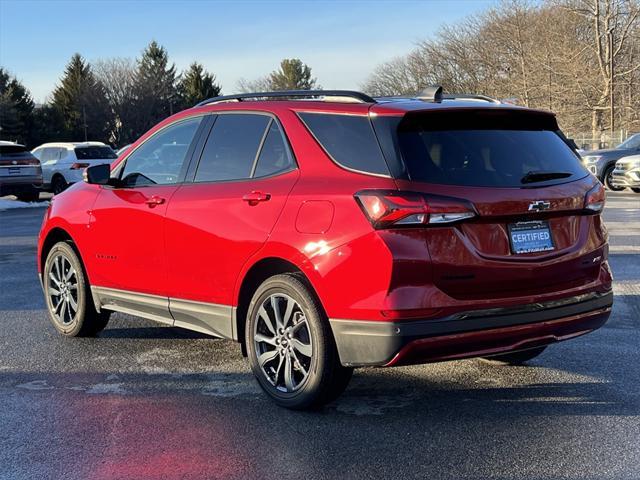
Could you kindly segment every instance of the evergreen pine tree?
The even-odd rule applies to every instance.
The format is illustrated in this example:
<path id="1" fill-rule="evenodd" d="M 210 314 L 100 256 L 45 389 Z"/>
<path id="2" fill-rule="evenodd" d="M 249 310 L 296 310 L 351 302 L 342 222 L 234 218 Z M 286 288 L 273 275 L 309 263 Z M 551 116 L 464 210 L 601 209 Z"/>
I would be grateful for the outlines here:
<path id="1" fill-rule="evenodd" d="M 269 80 L 271 89 L 276 90 L 309 90 L 315 88 L 319 88 L 316 79 L 311 77 L 311 68 L 305 64 L 299 59 L 294 58 L 292 59 L 285 59 L 281 61 L 280 68 L 269 75 Z"/>
<path id="2" fill-rule="evenodd" d="M 183 73 L 182 78 L 179 84 L 179 90 L 184 108 L 188 108 L 193 106 L 203 100 L 214 97 L 219 96 L 221 92 L 221 87 L 216 82 L 216 77 L 205 70 L 201 64 L 193 62 L 187 71 Z"/>
<path id="3" fill-rule="evenodd" d="M 62 121 L 62 140 L 76 141 L 93 140 L 107 141 L 109 136 L 111 117 L 105 97 L 104 88 L 94 75 L 89 64 L 78 54 L 74 54 L 67 66 L 59 85 L 55 89 L 53 93 L 52 107 L 56 110 Z"/>
<path id="4" fill-rule="evenodd" d="M 177 92 L 177 83 L 176 68 L 174 64 L 169 65 L 168 54 L 166 50 L 155 41 L 152 41 L 143 52 L 142 56 L 138 61 L 138 67 L 135 80 L 136 103 L 138 110 L 134 129 L 138 136 L 142 134 L 157 123 L 180 109 L 179 98 Z"/>
<path id="5" fill-rule="evenodd" d="M 0 139 L 5 140 L 17 141 L 24 144 L 30 144 L 31 138 L 33 131 L 33 117 L 34 103 L 29 92 L 16 78 L 11 76 L 4 68 L 0 67 Z"/>

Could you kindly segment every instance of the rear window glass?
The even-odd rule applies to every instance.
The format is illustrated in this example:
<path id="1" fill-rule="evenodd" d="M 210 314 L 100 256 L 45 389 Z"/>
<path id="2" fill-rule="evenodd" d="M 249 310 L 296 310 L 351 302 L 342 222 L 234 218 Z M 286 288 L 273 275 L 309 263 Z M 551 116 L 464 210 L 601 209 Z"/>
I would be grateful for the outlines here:
<path id="1" fill-rule="evenodd" d="M 419 118 L 414 117 L 402 122 L 398 129 L 399 146 L 411 180 L 439 184 L 474 186 L 514 187 L 547 185 L 569 181 L 588 174 L 576 156 L 556 132 L 557 126 L 554 119 L 548 115 L 500 114 L 476 114 L 462 111 L 453 113 L 424 114 Z"/>
<path id="2" fill-rule="evenodd" d="M 75 153 L 78 160 L 103 159 L 113 159 L 118 158 L 116 154 L 110 147 L 106 146 L 94 146 L 92 147 L 81 147 L 75 148 Z"/>
<path id="3" fill-rule="evenodd" d="M 27 148 L 21 145 L 0 145 L 0 155 L 4 156 L 8 156 L 17 155 L 23 154 L 28 151 Z"/>
<path id="4" fill-rule="evenodd" d="M 389 171 L 379 146 L 369 118 L 364 116 L 333 114 L 321 114 L 308 112 L 298 114 L 316 139 L 332 159 L 341 166 L 361 172 L 383 175 L 389 175 Z"/>

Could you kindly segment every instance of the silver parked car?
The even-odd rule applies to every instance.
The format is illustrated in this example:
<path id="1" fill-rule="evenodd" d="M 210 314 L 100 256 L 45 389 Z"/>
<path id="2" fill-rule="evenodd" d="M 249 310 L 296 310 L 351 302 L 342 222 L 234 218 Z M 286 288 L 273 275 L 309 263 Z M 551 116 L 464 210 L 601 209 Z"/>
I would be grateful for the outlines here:
<path id="1" fill-rule="evenodd" d="M 14 194 L 20 201 L 36 201 L 39 197 L 40 188 L 42 184 L 42 172 L 39 160 L 24 146 L 16 143 L 4 141 L 0 141 L 0 196 L 9 195 Z"/>
<path id="2" fill-rule="evenodd" d="M 101 142 L 59 142 L 57 143 L 46 143 L 34 149 L 32 153 L 41 161 L 43 177 L 43 188 L 57 194 L 65 190 L 69 185 L 82 180 L 82 173 L 87 167 L 111 162 L 118 157 L 111 147 Z"/>
<path id="3" fill-rule="evenodd" d="M 616 162 L 615 167 L 612 173 L 612 182 L 615 187 L 622 188 L 631 188 L 635 193 L 640 193 L 640 155 L 633 155 L 622 158 Z"/>

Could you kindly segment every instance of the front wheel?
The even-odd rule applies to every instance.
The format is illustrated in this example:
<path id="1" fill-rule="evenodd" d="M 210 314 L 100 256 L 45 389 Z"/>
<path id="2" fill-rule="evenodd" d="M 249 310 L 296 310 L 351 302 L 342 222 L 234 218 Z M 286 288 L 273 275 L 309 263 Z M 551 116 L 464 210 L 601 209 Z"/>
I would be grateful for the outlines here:
<path id="1" fill-rule="evenodd" d="M 261 387 L 277 405 L 296 410 L 316 408 L 338 397 L 346 387 L 351 377 L 352 369 L 341 365 L 329 324 L 317 300 L 303 278 L 296 275 L 284 274 L 269 278 L 256 291 L 249 306 L 245 334 L 245 339 L 251 368 Z"/>
<path id="2" fill-rule="evenodd" d="M 640 193 L 640 188 L 632 187 L 634 188 L 631 188 L 632 191 L 636 193 Z"/>
<path id="3" fill-rule="evenodd" d="M 620 191 L 624 190 L 625 187 L 621 187 L 613 185 L 612 181 L 613 177 L 613 173 L 615 166 L 614 167 L 613 165 L 605 169 L 604 176 L 604 182 L 607 188 L 612 191 Z"/>
<path id="4" fill-rule="evenodd" d="M 79 257 L 71 245 L 66 242 L 59 242 L 52 247 L 48 254 L 43 271 L 43 283 L 45 298 L 50 319 L 57 331 L 65 336 L 73 337 L 78 336 L 94 336 L 106 327 L 109 319 L 109 312 L 97 312 L 93 303 L 90 288 Z"/>

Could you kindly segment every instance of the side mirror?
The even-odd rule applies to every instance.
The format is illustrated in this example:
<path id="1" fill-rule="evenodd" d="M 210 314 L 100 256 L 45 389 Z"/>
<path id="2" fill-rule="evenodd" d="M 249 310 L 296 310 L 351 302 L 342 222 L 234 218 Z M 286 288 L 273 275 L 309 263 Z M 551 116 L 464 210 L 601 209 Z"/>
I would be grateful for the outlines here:
<path id="1" fill-rule="evenodd" d="M 106 185 L 110 183 L 110 164 L 101 164 L 99 165 L 91 166 L 85 169 L 83 173 L 83 178 L 85 182 L 89 184 Z"/>

